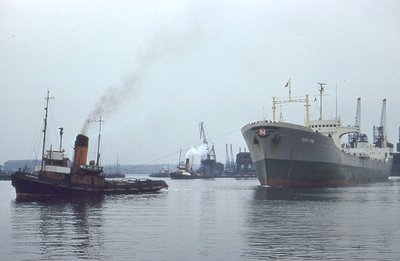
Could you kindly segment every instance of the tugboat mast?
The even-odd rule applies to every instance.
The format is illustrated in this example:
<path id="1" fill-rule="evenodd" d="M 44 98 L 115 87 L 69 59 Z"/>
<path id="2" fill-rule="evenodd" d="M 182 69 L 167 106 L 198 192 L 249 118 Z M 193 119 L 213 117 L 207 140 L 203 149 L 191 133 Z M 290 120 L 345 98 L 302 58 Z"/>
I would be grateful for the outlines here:
<path id="1" fill-rule="evenodd" d="M 47 97 L 45 98 L 46 102 L 45 113 L 44 123 L 43 136 L 42 156 L 41 167 L 41 171 L 44 171 L 44 167 L 45 153 L 46 133 L 47 135 L 47 125 L 48 111 L 49 101 L 50 99 L 54 99 L 54 97 L 50 97 L 49 94 L 49 90 L 47 90 Z"/>
<path id="2" fill-rule="evenodd" d="M 99 160 L 100 162 L 100 148 L 101 134 L 101 130 L 102 122 L 104 122 L 104 120 L 102 120 L 102 116 L 100 114 L 100 119 L 97 121 L 94 122 L 99 122 L 99 129 L 98 140 L 97 155 L 96 166 L 99 166 L 100 165 Z"/>

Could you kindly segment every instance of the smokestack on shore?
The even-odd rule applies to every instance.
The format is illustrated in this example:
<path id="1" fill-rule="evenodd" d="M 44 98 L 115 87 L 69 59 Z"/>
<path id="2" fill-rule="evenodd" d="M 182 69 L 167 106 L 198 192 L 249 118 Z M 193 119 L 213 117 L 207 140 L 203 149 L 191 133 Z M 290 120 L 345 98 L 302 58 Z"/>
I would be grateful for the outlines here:
<path id="1" fill-rule="evenodd" d="M 185 171 L 188 172 L 189 172 L 190 168 L 189 162 L 189 158 L 186 158 Z"/>
<path id="2" fill-rule="evenodd" d="M 88 147 L 89 139 L 86 135 L 78 134 L 75 142 L 74 155 L 73 167 L 72 172 L 76 174 L 78 170 L 81 165 L 86 165 L 88 152 Z"/>

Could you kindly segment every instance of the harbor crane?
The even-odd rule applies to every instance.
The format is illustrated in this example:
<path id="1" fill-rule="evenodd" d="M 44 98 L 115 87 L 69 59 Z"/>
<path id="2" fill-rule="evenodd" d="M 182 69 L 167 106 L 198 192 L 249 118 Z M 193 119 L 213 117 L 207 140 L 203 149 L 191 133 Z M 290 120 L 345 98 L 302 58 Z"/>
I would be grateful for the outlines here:
<path id="1" fill-rule="evenodd" d="M 200 134 L 200 139 L 202 139 L 203 143 L 204 144 L 208 144 L 208 142 L 206 136 L 204 124 L 205 123 L 201 121 L 199 124 Z"/>
<path id="2" fill-rule="evenodd" d="M 215 149 L 213 143 L 210 150 L 208 147 L 208 143 L 206 135 L 205 126 L 204 122 L 201 121 L 199 124 L 200 134 L 200 139 L 202 139 L 203 143 L 207 145 L 207 159 L 214 160 L 215 162 L 216 158 Z"/>
<path id="3" fill-rule="evenodd" d="M 209 148 L 207 139 L 206 134 L 204 122 L 200 122 L 199 126 L 200 132 L 200 138 L 206 146 L 207 153 L 206 158 L 202 158 L 200 167 L 197 171 L 206 177 L 212 177 L 221 176 L 222 173 L 224 168 L 224 165 L 216 161 L 216 156 L 214 146 L 214 144 L 211 145 L 211 148 Z"/>

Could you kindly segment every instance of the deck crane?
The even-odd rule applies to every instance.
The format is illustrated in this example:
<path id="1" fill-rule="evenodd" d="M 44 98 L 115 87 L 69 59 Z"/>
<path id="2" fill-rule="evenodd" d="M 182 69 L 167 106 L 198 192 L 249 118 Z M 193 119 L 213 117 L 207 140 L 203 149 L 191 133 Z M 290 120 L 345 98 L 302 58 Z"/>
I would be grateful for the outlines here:
<path id="1" fill-rule="evenodd" d="M 383 99 L 382 110 L 380 121 L 380 126 L 373 126 L 373 141 L 376 147 L 384 148 L 387 145 L 386 142 L 386 99 Z"/>
<path id="2" fill-rule="evenodd" d="M 357 100 L 357 107 L 356 114 L 355 123 L 355 127 L 356 127 L 360 128 L 361 126 L 361 100 L 360 96 Z"/>
<path id="3" fill-rule="evenodd" d="M 360 131 L 361 121 L 361 100 L 360 96 L 357 100 L 357 105 L 355 121 L 355 127 L 358 128 L 358 132 L 353 133 L 349 133 L 348 137 L 350 146 L 353 148 L 357 146 L 357 143 L 361 135 Z"/>
<path id="4" fill-rule="evenodd" d="M 383 100 L 382 108 L 381 119 L 380 124 L 382 128 L 383 137 L 385 141 L 387 140 L 386 125 L 386 99 Z"/>

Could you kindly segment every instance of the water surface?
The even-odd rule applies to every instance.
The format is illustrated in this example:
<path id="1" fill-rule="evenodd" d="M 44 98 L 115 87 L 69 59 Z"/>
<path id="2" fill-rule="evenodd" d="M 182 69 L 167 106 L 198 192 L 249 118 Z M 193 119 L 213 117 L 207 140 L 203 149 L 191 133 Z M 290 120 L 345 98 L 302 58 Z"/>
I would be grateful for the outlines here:
<path id="1" fill-rule="evenodd" d="M 15 201 L 15 192 L 9 181 L 0 181 L 0 230 L 0 246 L 2 260 L 69 260 L 84 259 L 117 260 L 241 260 L 292 259 L 296 260 L 311 259 L 317 260 L 358 259 L 400 260 L 400 179 L 391 179 L 385 182 L 349 187 L 321 189 L 297 189 L 260 187 L 256 179 L 174 180 L 166 179 L 171 189 L 154 194 L 121 195 L 49 201 Z"/>

